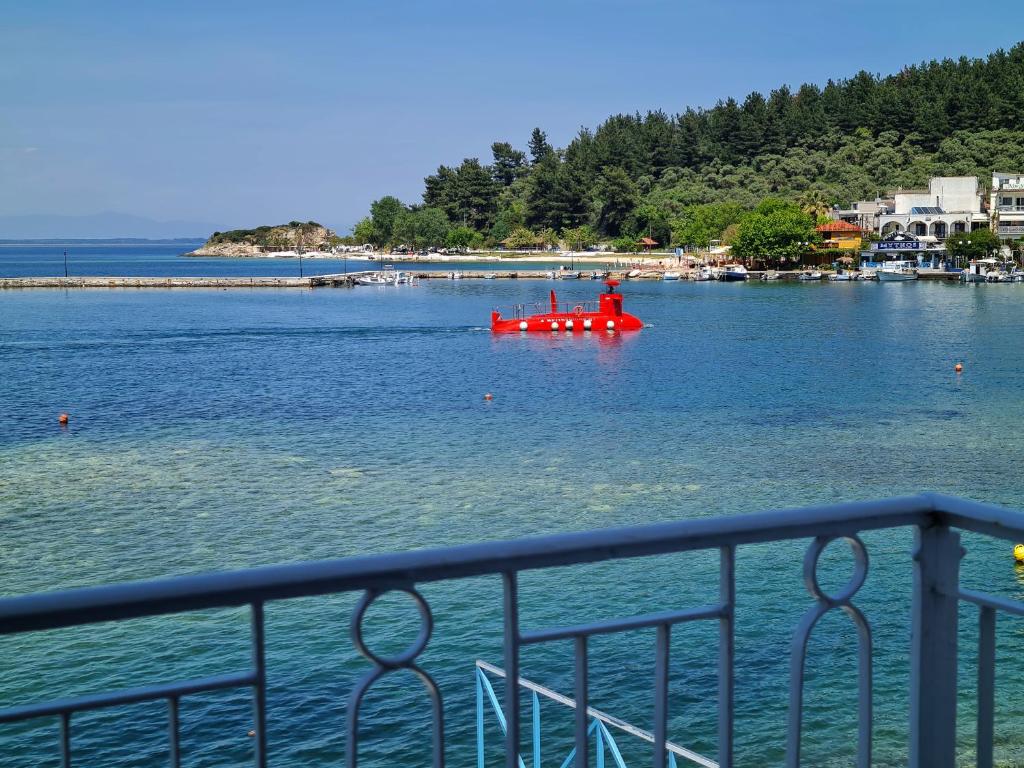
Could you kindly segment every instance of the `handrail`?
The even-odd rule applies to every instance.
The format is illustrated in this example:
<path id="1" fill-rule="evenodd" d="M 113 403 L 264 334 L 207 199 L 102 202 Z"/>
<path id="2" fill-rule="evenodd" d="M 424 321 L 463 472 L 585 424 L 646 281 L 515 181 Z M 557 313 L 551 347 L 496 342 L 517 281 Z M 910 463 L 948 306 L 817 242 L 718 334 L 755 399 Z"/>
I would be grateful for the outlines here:
<path id="1" fill-rule="evenodd" d="M 976 504 L 978 519 L 972 518 L 961 500 L 924 494 L 867 502 L 852 502 L 816 507 L 581 532 L 398 553 L 352 557 L 74 589 L 0 599 L 0 635 L 213 608 L 239 607 L 251 603 L 364 589 L 400 588 L 411 584 L 620 559 L 823 535 L 843 535 L 859 531 L 923 523 L 925 516 L 939 512 L 934 499 L 957 503 L 966 528 L 987 527 L 995 514 L 1012 515 L 992 506 Z M 1024 536 L 1024 517 L 1016 528 Z"/>
<path id="2" fill-rule="evenodd" d="M 957 651 L 958 610 L 964 601 L 979 607 L 977 764 L 993 765 L 996 615 L 1024 616 L 1024 603 L 965 588 L 960 583 L 961 535 L 952 528 L 1009 540 L 1024 541 L 1024 515 L 996 506 L 933 493 L 914 496 L 591 531 L 409 552 L 345 558 L 69 590 L 0 599 L 0 635 L 213 608 L 247 606 L 251 619 L 252 666 L 248 671 L 13 707 L 0 712 L 0 724 L 59 714 L 62 765 L 71 766 L 70 724 L 73 713 L 131 702 L 167 700 L 172 767 L 180 767 L 178 702 L 185 694 L 244 686 L 253 689 L 255 765 L 266 768 L 266 675 L 263 605 L 268 601 L 357 590 L 364 591 L 352 616 L 351 637 L 356 649 L 373 667 L 350 692 L 345 762 L 352 768 L 358 763 L 359 709 L 366 691 L 382 676 L 400 670 L 412 671 L 425 686 L 433 714 L 432 751 L 434 768 L 444 766 L 444 721 L 440 688 L 417 659 L 428 644 L 434 623 L 430 607 L 418 588 L 425 583 L 490 575 L 500 576 L 503 587 L 503 654 L 508 677 L 520 681 L 520 650 L 536 643 L 573 639 L 576 715 L 576 765 L 587 765 L 588 639 L 592 636 L 641 628 L 656 629 L 654 746 L 656 766 L 665 766 L 667 740 L 670 630 L 678 622 L 701 620 L 718 623 L 718 765 L 733 767 L 735 551 L 741 545 L 810 538 L 803 562 L 804 582 L 813 601 L 796 628 L 791 647 L 786 766 L 799 767 L 807 643 L 817 622 L 832 609 L 848 613 L 858 630 L 858 767 L 867 768 L 872 761 L 872 635 L 870 625 L 854 600 L 868 573 L 868 554 L 860 532 L 906 526 L 915 528 L 911 653 L 910 764 L 916 768 L 952 768 L 956 757 Z M 519 628 L 518 573 L 538 569 L 715 548 L 719 550 L 718 599 L 715 603 L 560 627 Z M 403 590 L 415 601 L 422 621 L 418 638 L 401 654 L 382 658 L 364 644 L 361 624 L 370 604 L 389 590 Z M 855 555 L 854 577 L 836 594 L 822 592 L 816 573 L 820 553 L 836 538 L 844 538 Z M 513 687 L 501 709 L 506 722 L 506 766 L 520 766 L 518 737 L 520 718 L 518 695 Z"/>
<path id="3" fill-rule="evenodd" d="M 651 744 L 656 742 L 653 734 L 615 716 L 588 705 L 586 712 L 588 717 L 595 719 Z M 570 708 L 576 709 L 576 700 L 537 683 L 519 675 L 518 686 Z M 665 741 L 666 750 L 707 768 L 718 768 L 718 763 L 694 751 L 669 741 Z M 507 680 L 506 670 L 479 659 L 475 663 L 477 668 Z"/>

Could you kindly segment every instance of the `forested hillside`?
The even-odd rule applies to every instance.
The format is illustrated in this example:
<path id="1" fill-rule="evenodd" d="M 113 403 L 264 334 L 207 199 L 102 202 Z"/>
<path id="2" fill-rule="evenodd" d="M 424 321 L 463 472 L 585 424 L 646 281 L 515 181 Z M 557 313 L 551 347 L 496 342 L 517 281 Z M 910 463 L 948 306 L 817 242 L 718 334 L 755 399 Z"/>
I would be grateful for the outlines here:
<path id="1" fill-rule="evenodd" d="M 1024 43 L 981 60 L 935 60 L 882 78 L 863 71 L 850 79 L 790 89 L 784 85 L 767 95 L 752 93 L 741 102 L 730 98 L 709 109 L 689 109 L 673 117 L 662 112 L 613 116 L 592 131 L 583 129 L 564 150 L 550 146 L 542 129 L 535 129 L 523 151 L 504 141 L 494 142 L 489 165 L 471 157 L 426 177 L 422 203 L 408 207 L 389 197 L 378 201 L 353 233 L 356 240 L 384 245 L 450 245 L 565 240 L 574 243 L 651 235 L 661 243 L 704 245 L 767 196 L 791 199 L 813 215 L 832 204 L 873 197 L 897 186 L 920 186 L 932 175 L 977 174 L 984 183 L 991 170 L 1024 171 Z"/>

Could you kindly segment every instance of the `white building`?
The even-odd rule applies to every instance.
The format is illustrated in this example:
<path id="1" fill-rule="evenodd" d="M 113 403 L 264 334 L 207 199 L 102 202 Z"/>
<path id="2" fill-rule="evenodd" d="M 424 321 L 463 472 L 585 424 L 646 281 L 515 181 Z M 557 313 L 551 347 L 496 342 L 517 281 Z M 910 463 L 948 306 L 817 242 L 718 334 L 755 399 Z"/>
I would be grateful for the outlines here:
<path id="1" fill-rule="evenodd" d="M 841 209 L 837 207 L 831 211 L 831 217 L 835 220 L 844 221 L 855 225 L 866 231 L 877 231 L 879 227 L 879 216 L 893 212 L 894 204 L 892 200 L 877 198 L 872 201 L 863 200 L 853 202 L 849 209 Z"/>
<path id="2" fill-rule="evenodd" d="M 982 194 L 977 177 L 935 177 L 930 180 L 928 190 L 899 190 L 894 195 L 894 211 L 878 216 L 878 230 L 883 237 L 895 231 L 905 232 L 916 237 L 934 237 L 941 240 L 954 233 L 969 231 L 989 227 L 989 217 L 982 209 Z"/>
<path id="3" fill-rule="evenodd" d="M 1006 174 L 994 172 L 992 176 L 992 189 L 989 209 L 992 217 L 992 228 L 1001 239 L 1013 239 L 1024 237 L 1024 174 Z"/>

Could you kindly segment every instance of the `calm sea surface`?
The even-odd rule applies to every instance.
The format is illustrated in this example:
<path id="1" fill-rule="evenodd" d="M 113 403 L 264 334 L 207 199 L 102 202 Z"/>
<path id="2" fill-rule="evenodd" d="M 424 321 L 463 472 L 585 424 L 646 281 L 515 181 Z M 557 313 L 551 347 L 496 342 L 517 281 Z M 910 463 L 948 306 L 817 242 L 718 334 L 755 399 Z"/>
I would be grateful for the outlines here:
<path id="1" fill-rule="evenodd" d="M 533 281 L 431 281 L 417 287 L 342 290 L 6 291 L 0 296 L 0 592 L 7 595 L 118 581 L 649 522 L 738 514 L 779 507 L 936 490 L 1022 508 L 1024 285 L 626 283 L 626 306 L 651 326 L 630 336 L 494 337 L 485 328 L 491 306 L 543 300 L 550 285 Z M 243 670 L 248 665 L 247 614 L 241 610 L 197 613 L 0 640 L 0 705 Z M 347 632 L 353 597 L 271 603 L 267 610 L 271 763 L 289 767 L 337 764 L 344 753 L 345 696 L 365 667 L 353 650 Z M 807 542 L 741 548 L 738 557 L 736 741 L 739 765 L 777 765 L 783 757 L 791 633 L 811 601 L 801 583 L 801 561 Z M 717 595 L 717 556 L 699 553 L 523 575 L 523 628 L 706 604 Z M 435 636 L 421 660 L 444 691 L 451 765 L 475 765 L 473 659 L 501 662 L 500 584 L 493 578 L 423 588 L 436 616 Z M 875 651 L 875 763 L 905 765 L 911 568 L 909 531 L 866 534 L 872 570 L 856 601 L 873 624 Z M 805 765 L 851 765 L 855 737 L 856 636 L 847 618 L 828 615 L 816 628 L 810 647 L 804 741 Z M 714 757 L 716 626 L 683 626 L 673 633 L 670 739 Z M 81 715 L 74 719 L 75 766 L 156 766 L 167 761 L 165 706 L 152 703 Z M 415 679 L 383 679 L 366 700 L 363 757 L 366 765 L 427 765 L 427 702 Z M 648 728 L 653 711 L 653 633 L 645 631 L 596 640 L 591 651 L 592 705 Z M 252 758 L 250 699 L 242 691 L 188 697 L 182 704 L 183 760 L 189 766 L 237 766 Z M 75 274 L 280 274 L 296 263 L 180 259 L 180 246 L 74 247 Z M 997 757 L 1024 762 L 1024 635 L 1011 618 L 998 625 Z M 964 582 L 1009 596 L 1024 596 L 1007 544 L 965 537 Z M 0 766 L 57 766 L 57 723 L 0 727 Z M 418 624 L 412 605 L 395 597 L 373 607 L 368 635 L 371 647 L 394 651 L 414 637 Z M 962 615 L 960 741 L 963 764 L 972 764 L 976 615 L 966 608 Z M 568 694 L 572 689 L 571 647 L 557 643 L 526 652 L 522 674 Z M 0 247 L 0 275 L 63 274 L 62 249 Z M 544 704 L 544 764 L 559 765 L 571 746 L 572 711 Z M 823 558 L 823 582 L 836 586 L 850 574 L 851 556 L 838 545 Z M 631 764 L 650 761 L 648 746 L 623 734 L 617 742 Z M 586 281 L 557 285 L 567 302 L 592 298 L 599 286 Z M 497 766 L 499 726 L 487 712 L 488 750 Z M 61 410 L 72 414 L 69 429 L 56 425 Z"/>

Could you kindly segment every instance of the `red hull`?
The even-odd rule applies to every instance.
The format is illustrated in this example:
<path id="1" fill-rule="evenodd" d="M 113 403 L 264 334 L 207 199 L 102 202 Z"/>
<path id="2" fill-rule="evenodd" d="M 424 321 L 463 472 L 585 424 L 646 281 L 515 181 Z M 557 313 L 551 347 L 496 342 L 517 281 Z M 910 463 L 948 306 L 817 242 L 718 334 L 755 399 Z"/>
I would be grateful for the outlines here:
<path id="1" fill-rule="evenodd" d="M 586 331 L 609 330 L 615 331 L 638 330 L 643 329 L 643 323 L 636 317 L 627 313 L 619 315 L 609 315 L 598 312 L 582 313 L 562 313 L 535 315 L 520 319 L 511 319 L 493 318 L 491 328 L 492 332 L 566 332 L 581 333 Z"/>
<path id="2" fill-rule="evenodd" d="M 502 318 L 500 312 L 494 310 L 491 317 L 491 331 L 497 333 L 541 332 L 549 334 L 555 332 L 583 333 L 587 331 L 631 331 L 643 329 L 643 324 L 640 319 L 622 311 L 622 295 L 613 292 L 619 281 L 610 280 L 605 282 L 608 287 L 608 292 L 600 295 L 597 311 L 589 311 L 582 305 L 578 305 L 569 311 L 557 311 L 556 293 L 552 290 L 550 298 L 552 311 L 528 316 L 520 314 L 512 318 Z"/>

